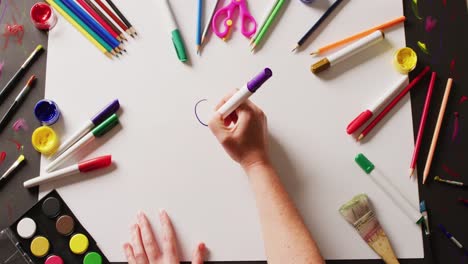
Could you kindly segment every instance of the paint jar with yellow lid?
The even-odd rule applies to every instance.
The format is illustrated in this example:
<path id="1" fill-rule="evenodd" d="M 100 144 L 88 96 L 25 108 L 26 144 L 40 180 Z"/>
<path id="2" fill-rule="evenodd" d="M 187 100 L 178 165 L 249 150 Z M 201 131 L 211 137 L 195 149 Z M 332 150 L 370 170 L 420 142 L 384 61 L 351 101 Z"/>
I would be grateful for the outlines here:
<path id="1" fill-rule="evenodd" d="M 417 56 L 416 52 L 412 49 L 408 47 L 403 47 L 405 48 L 398 49 L 395 53 L 393 59 L 393 63 L 397 71 L 403 74 L 407 74 L 413 70 L 414 70 L 417 64 Z"/>
<path id="2" fill-rule="evenodd" d="M 51 155 L 55 153 L 59 146 L 59 139 L 54 130 L 51 128 L 47 126 L 41 126 L 34 131 L 32 135 L 32 144 L 35 150 L 45 155 Z"/>

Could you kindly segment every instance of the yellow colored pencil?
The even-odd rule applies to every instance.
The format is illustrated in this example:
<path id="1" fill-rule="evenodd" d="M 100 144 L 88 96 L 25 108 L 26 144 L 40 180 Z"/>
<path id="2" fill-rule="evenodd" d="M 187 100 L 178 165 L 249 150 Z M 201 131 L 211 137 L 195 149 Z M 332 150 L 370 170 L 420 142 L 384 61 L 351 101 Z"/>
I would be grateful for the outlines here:
<path id="1" fill-rule="evenodd" d="M 81 26 L 74 20 L 61 8 L 52 0 L 44 0 L 61 14 L 67 21 L 71 24 L 80 32 L 93 44 L 102 52 L 103 52 L 105 56 L 112 59 L 112 55 L 98 42 Z"/>

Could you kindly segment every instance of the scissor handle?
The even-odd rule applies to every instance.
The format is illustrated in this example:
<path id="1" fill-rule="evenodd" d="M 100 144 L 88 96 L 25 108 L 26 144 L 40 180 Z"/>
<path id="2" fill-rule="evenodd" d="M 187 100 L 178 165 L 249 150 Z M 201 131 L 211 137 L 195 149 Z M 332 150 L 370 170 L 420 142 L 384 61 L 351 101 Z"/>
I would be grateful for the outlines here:
<path id="1" fill-rule="evenodd" d="M 227 6 L 218 10 L 215 14 L 212 21 L 212 29 L 213 31 L 218 37 L 223 39 L 226 38 L 229 33 L 230 27 L 231 27 L 233 23 L 232 18 L 233 8 L 231 4 Z M 217 24 L 218 18 L 224 16 L 226 16 L 225 17 L 222 22 L 222 26 L 221 24 L 222 29 L 218 30 Z"/>
<path id="2" fill-rule="evenodd" d="M 245 0 L 237 0 L 239 5 L 240 11 L 240 13 L 239 13 L 242 25 L 242 33 L 245 37 L 249 38 L 254 34 L 255 34 L 257 28 L 257 24 L 256 21 L 253 16 L 249 13 L 246 2 Z"/>

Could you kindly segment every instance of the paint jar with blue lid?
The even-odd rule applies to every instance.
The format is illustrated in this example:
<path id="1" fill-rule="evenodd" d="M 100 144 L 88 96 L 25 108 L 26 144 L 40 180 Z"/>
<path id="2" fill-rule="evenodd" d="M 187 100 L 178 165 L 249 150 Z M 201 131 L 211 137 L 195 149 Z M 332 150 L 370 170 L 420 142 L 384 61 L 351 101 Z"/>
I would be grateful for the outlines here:
<path id="1" fill-rule="evenodd" d="M 60 116 L 60 111 L 57 104 L 53 101 L 52 100 L 42 99 L 44 100 L 40 100 L 35 106 L 34 109 L 34 113 L 36 117 L 43 125 L 47 125 L 48 126 L 53 124 L 57 122 Z"/>

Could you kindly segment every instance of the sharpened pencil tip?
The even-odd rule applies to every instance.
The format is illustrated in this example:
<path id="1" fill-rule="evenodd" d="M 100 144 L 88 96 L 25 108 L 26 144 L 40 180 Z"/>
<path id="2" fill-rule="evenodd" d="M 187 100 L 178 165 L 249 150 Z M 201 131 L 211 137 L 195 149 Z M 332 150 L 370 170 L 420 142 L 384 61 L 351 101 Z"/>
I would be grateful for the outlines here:
<path id="1" fill-rule="evenodd" d="M 311 56 L 315 56 L 319 53 L 316 51 L 312 52 L 310 54 Z"/>
<path id="2" fill-rule="evenodd" d="M 411 178 L 413 176 L 414 170 L 415 169 L 411 168 L 409 170 L 409 177 Z"/>
<path id="3" fill-rule="evenodd" d="M 291 52 L 296 52 L 296 51 L 299 47 L 299 45 L 296 45 L 292 50 Z"/>
<path id="4" fill-rule="evenodd" d="M 364 137 L 363 133 L 362 135 L 361 133 L 357 139 L 358 142 L 362 140 Z"/>

